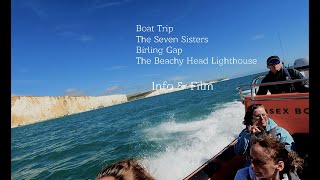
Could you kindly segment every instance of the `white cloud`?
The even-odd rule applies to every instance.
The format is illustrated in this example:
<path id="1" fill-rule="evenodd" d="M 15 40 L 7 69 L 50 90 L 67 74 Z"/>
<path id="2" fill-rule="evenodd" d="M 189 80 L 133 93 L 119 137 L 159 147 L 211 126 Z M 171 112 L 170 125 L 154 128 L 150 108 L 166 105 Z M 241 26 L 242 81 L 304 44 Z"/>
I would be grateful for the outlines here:
<path id="1" fill-rule="evenodd" d="M 66 97 L 67 96 L 84 96 L 87 94 L 82 90 L 74 88 L 69 88 L 67 89 L 66 89 L 64 93 Z"/>
<path id="2" fill-rule="evenodd" d="M 264 34 L 258 34 L 253 36 L 252 35 L 251 40 L 256 40 L 263 39 L 264 38 Z"/>
<path id="3" fill-rule="evenodd" d="M 96 9 L 105 8 L 117 5 L 120 5 L 126 3 L 131 2 L 131 0 L 100 0 L 96 1 L 93 8 Z"/>
<path id="4" fill-rule="evenodd" d="M 79 29 L 83 28 L 83 25 L 79 24 L 72 24 L 68 25 L 59 25 L 55 27 L 55 30 L 58 36 L 60 36 L 68 38 L 82 42 L 87 42 L 93 40 L 93 36 L 91 35 L 79 32 L 76 32 L 80 30 Z"/>
<path id="5" fill-rule="evenodd" d="M 128 68 L 128 66 L 112 66 L 114 67 L 110 67 L 104 68 L 105 71 L 109 71 L 122 70 Z"/>
<path id="6" fill-rule="evenodd" d="M 43 8 L 43 7 L 40 6 L 40 4 L 33 1 L 34 2 L 28 1 L 30 2 L 26 2 L 24 5 L 32 10 L 35 14 L 41 18 L 44 18 L 48 16 L 48 15 Z"/>
<path id="7" fill-rule="evenodd" d="M 118 86 L 114 86 L 106 88 L 105 92 L 107 93 L 111 93 L 112 92 L 121 90 L 122 88 Z"/>

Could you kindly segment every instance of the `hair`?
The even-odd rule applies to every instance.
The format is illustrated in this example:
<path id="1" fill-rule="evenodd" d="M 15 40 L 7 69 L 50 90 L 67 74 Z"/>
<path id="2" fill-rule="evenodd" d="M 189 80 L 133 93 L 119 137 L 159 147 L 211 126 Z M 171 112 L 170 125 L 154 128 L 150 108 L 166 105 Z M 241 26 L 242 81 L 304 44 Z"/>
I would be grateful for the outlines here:
<path id="1" fill-rule="evenodd" d="M 244 121 L 242 123 L 245 125 L 253 125 L 252 119 L 253 113 L 254 110 L 260 107 L 265 108 L 262 104 L 253 104 L 248 107 L 244 117 Z"/>
<path id="2" fill-rule="evenodd" d="M 97 174 L 96 179 L 97 180 L 102 179 L 100 178 L 111 176 L 115 178 L 117 180 L 155 180 L 145 169 L 137 160 L 131 159 L 126 159 L 128 160 L 124 160 L 116 162 L 104 168 Z"/>
<path id="3" fill-rule="evenodd" d="M 288 150 L 285 148 L 285 144 L 276 139 L 276 138 L 269 135 L 264 134 L 256 138 L 254 138 L 251 143 L 251 148 L 254 144 L 258 144 L 262 147 L 266 148 L 268 153 L 275 163 L 276 162 L 283 161 L 284 163 L 284 168 L 282 172 L 281 170 L 281 174 L 285 174 L 284 173 L 288 174 L 291 172 L 295 172 L 295 170 L 302 171 L 303 167 L 304 160 L 297 155 L 294 151 Z"/>

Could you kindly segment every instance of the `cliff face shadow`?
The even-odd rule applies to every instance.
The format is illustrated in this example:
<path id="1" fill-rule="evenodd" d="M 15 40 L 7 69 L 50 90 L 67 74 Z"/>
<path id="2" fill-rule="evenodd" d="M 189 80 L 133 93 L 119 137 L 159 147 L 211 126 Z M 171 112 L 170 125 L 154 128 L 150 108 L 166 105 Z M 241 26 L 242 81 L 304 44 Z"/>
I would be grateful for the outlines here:
<path id="1" fill-rule="evenodd" d="M 148 90 L 150 91 L 146 91 L 132 94 L 127 95 L 128 102 L 129 101 L 131 101 L 144 98 L 148 95 L 157 90 Z"/>

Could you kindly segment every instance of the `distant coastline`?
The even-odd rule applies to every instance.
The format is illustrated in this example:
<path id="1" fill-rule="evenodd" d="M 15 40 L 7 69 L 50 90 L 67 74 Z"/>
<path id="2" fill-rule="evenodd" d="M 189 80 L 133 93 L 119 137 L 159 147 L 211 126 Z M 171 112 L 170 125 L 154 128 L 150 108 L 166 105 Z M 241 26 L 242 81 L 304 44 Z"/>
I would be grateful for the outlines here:
<path id="1" fill-rule="evenodd" d="M 221 78 L 221 79 L 205 81 L 198 84 L 187 85 L 183 86 L 166 89 L 151 90 L 125 95 L 125 94 L 102 96 L 11 96 L 11 128 L 13 128 L 50 120 L 61 117 L 79 113 L 88 111 L 100 108 L 111 106 L 128 102 L 140 99 L 147 98 L 159 95 L 178 91 L 188 89 L 192 90 L 200 86 L 208 85 L 222 81 L 229 80 L 229 78 Z"/>

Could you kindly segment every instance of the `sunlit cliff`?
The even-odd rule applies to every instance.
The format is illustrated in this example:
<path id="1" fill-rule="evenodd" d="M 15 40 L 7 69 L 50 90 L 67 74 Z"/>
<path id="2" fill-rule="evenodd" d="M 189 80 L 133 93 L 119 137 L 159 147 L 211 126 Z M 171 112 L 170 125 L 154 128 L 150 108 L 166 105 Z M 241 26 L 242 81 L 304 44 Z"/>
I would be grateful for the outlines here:
<path id="1" fill-rule="evenodd" d="M 11 96 L 11 128 L 35 123 L 51 119 L 69 115 L 91 110 L 123 103 L 128 101 L 126 95 L 112 95 L 108 96 Z"/>

